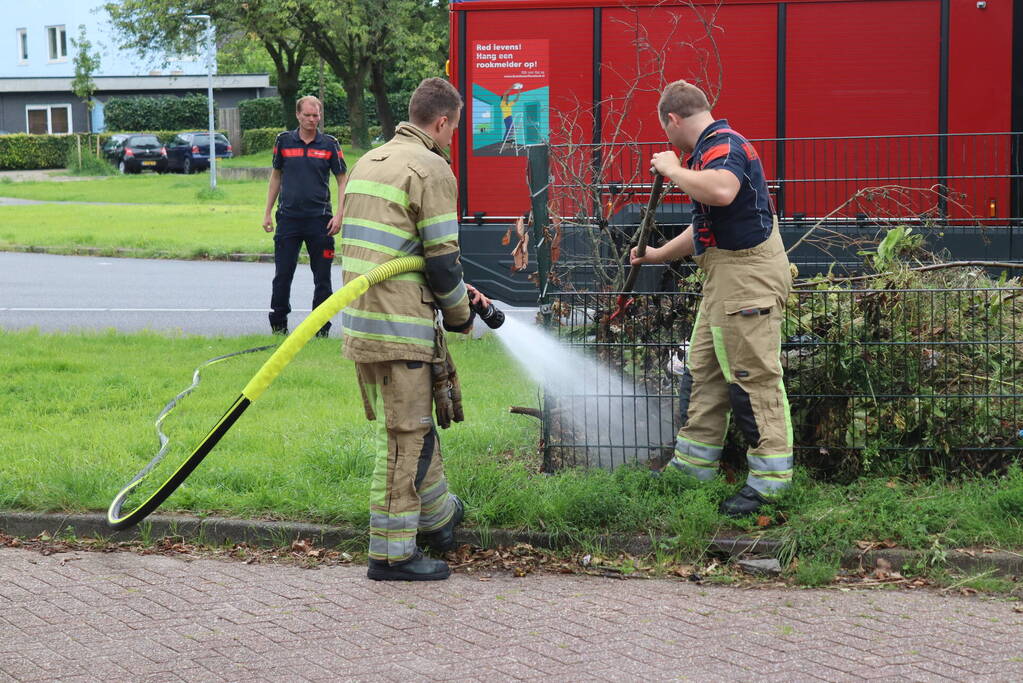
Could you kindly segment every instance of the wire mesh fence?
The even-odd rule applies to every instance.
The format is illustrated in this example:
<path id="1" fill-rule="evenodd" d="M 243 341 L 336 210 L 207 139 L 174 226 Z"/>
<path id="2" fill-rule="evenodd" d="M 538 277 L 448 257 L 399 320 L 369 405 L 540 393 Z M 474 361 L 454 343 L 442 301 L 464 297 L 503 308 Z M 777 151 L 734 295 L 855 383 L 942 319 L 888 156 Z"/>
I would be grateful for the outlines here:
<path id="1" fill-rule="evenodd" d="M 863 261 L 857 252 L 887 227 L 905 224 L 925 236 L 925 245 L 933 252 L 947 251 L 953 258 L 1023 261 L 1023 133 L 998 133 L 761 139 L 752 141 L 763 163 L 784 240 L 791 246 L 813 225 L 821 225 L 814 238 L 801 243 L 789 256 L 806 273 L 825 271 L 855 272 Z M 556 230 L 560 261 L 554 269 L 561 281 L 583 289 L 596 284 L 615 286 L 615 267 L 640 221 L 640 208 L 646 204 L 652 184 L 648 166 L 652 153 L 667 149 L 667 143 L 553 144 L 542 177 L 549 177 L 548 206 Z M 676 189 L 668 193 L 656 216 L 662 238 L 669 238 L 685 227 L 693 214 L 690 199 Z"/>
<path id="2" fill-rule="evenodd" d="M 818 470 L 859 472 L 895 467 L 907 470 L 992 471 L 1023 455 L 1023 341 L 1019 335 L 1023 320 L 1023 289 L 1004 287 L 944 289 L 848 289 L 795 291 L 789 301 L 780 354 L 791 407 L 797 461 Z M 544 388 L 544 467 L 549 471 L 576 466 L 600 466 L 608 469 L 630 463 L 661 464 L 671 457 L 680 421 L 677 385 L 686 362 L 685 345 L 695 320 L 701 295 L 687 292 L 637 294 L 619 316 L 617 293 L 559 293 L 552 296 L 551 332 L 569 349 L 594 360 L 593 370 L 581 373 L 577 385 Z M 737 434 L 729 437 L 733 449 L 745 448 Z"/>

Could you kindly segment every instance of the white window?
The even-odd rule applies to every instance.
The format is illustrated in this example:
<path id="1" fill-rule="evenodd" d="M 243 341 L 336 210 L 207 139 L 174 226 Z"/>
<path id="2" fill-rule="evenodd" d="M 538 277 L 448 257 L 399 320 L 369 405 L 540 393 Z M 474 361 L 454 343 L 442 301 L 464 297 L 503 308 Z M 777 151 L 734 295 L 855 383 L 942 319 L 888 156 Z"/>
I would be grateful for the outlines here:
<path id="1" fill-rule="evenodd" d="M 65 27 L 64 25 L 47 27 L 49 51 L 49 57 L 50 61 L 65 61 L 67 58 L 67 41 Z"/>
<path id="2" fill-rule="evenodd" d="M 29 56 L 28 52 L 27 31 L 24 27 L 17 30 L 17 38 L 18 62 L 23 64 L 27 62 Z"/>
<path id="3" fill-rule="evenodd" d="M 30 105 L 26 107 L 26 131 L 30 134 L 66 134 L 72 132 L 71 104 L 57 104 L 55 105 Z"/>

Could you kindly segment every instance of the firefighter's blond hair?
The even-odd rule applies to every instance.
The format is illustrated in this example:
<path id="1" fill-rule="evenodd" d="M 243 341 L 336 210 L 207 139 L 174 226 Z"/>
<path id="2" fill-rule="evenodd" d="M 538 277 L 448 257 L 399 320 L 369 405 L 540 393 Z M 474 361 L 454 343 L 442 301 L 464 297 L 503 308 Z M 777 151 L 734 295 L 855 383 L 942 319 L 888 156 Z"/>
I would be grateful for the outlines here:
<path id="1" fill-rule="evenodd" d="M 423 80 L 412 94 L 409 104 L 409 111 L 410 121 L 417 126 L 425 126 L 432 123 L 441 116 L 456 117 L 463 105 L 463 100 L 457 89 L 445 79 L 437 77 L 431 77 Z"/>
<path id="2" fill-rule="evenodd" d="M 296 102 L 296 107 L 295 111 L 296 115 L 301 113 L 303 104 L 308 102 L 316 105 L 322 117 L 324 110 L 322 101 L 318 97 L 309 95 L 299 98 Z"/>
<path id="3" fill-rule="evenodd" d="M 695 114 L 710 111 L 710 105 L 704 92 L 696 86 L 684 80 L 678 80 L 667 85 L 661 95 L 658 105 L 658 112 L 662 123 L 667 123 L 669 113 L 673 113 L 682 118 L 687 118 Z"/>

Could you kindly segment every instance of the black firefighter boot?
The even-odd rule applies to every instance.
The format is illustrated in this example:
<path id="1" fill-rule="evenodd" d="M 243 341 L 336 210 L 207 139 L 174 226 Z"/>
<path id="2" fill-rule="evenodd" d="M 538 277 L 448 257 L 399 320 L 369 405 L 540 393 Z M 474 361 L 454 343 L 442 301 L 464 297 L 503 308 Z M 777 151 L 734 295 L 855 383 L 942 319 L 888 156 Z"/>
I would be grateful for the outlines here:
<path id="1" fill-rule="evenodd" d="M 756 512 L 762 505 L 768 501 L 759 494 L 756 490 L 746 484 L 741 488 L 739 492 L 731 497 L 722 502 L 719 509 L 722 514 L 734 518 L 743 517 Z"/>
<path id="2" fill-rule="evenodd" d="M 380 581 L 426 581 L 443 580 L 449 577 L 450 570 L 447 564 L 442 560 L 426 557 L 418 547 L 409 559 L 397 564 L 391 565 L 385 560 L 369 559 L 367 575 L 369 579 Z"/>
<path id="3" fill-rule="evenodd" d="M 419 539 L 422 544 L 439 553 L 445 552 L 451 549 L 454 545 L 454 530 L 462 522 L 464 515 L 464 502 L 452 493 L 452 497 L 455 509 L 451 519 L 448 523 L 438 529 L 427 533 L 423 532 L 419 534 Z"/>

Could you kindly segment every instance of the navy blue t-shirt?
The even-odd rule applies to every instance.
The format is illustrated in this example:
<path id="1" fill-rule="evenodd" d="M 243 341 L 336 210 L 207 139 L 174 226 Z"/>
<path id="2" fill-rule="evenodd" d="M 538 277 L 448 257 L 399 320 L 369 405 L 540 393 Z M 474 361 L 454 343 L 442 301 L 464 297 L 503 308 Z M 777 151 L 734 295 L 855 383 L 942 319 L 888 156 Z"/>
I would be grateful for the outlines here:
<path id="1" fill-rule="evenodd" d="M 340 175 L 346 173 L 346 165 L 338 142 L 334 137 L 318 132 L 314 140 L 308 144 L 303 141 L 297 129 L 278 134 L 273 151 L 273 168 L 282 171 L 282 181 L 277 210 L 278 215 L 293 218 L 303 218 L 332 215 L 330 186 L 330 175 Z"/>
<path id="2" fill-rule="evenodd" d="M 728 126 L 727 120 L 720 119 L 708 126 L 701 134 L 687 162 L 688 169 L 697 170 L 724 169 L 734 174 L 740 182 L 740 189 L 732 203 L 722 207 L 705 205 L 695 201 L 693 222 L 695 251 L 699 254 L 709 247 L 731 250 L 747 249 L 761 244 L 770 236 L 773 224 L 773 211 L 761 160 L 750 142 Z"/>

